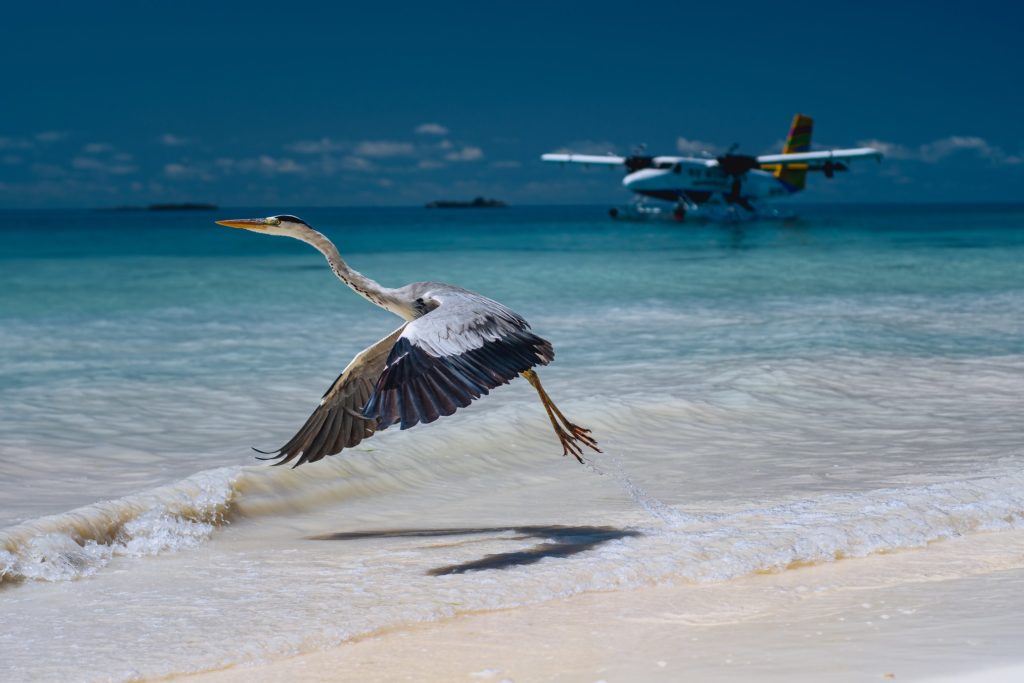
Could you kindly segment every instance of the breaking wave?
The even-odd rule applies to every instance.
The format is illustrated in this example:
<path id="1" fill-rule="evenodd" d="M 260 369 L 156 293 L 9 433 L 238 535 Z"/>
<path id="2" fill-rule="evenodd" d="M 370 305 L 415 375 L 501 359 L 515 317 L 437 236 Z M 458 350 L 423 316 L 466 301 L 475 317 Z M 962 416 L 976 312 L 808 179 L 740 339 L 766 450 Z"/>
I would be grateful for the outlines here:
<path id="1" fill-rule="evenodd" d="M 57 581 L 73 579 L 93 574 L 118 556 L 139 557 L 192 547 L 209 538 L 217 527 L 229 520 L 240 479 L 244 476 L 241 468 L 221 468 L 196 474 L 180 482 L 116 500 L 99 502 L 64 513 L 33 520 L 0 531 L 0 582 L 30 579 Z"/>
<path id="2" fill-rule="evenodd" d="M 643 573 L 652 580 L 721 581 L 761 572 L 777 572 L 796 567 L 925 546 L 931 543 L 972 534 L 1024 528 L 1024 475 L 1019 473 L 918 486 L 879 489 L 861 493 L 831 494 L 727 513 L 691 517 L 644 497 L 642 490 L 633 497 L 661 522 L 650 538 L 654 547 L 644 549 Z"/>
<path id="3" fill-rule="evenodd" d="M 925 485 L 878 489 L 859 493 L 830 494 L 713 514 L 688 514 L 649 495 L 626 474 L 619 458 L 604 456 L 592 469 L 615 480 L 638 505 L 636 530 L 642 535 L 596 551 L 592 559 L 617 578 L 612 584 L 626 586 L 667 580 L 722 581 L 757 572 L 781 571 L 791 567 L 922 546 L 932 542 L 973 533 L 1022 528 L 1024 520 L 1024 474 L 1012 473 Z M 219 527 L 239 518 L 286 513 L 344 499 L 404 490 L 424 480 L 453 474 L 444 466 L 410 472 L 406 466 L 388 467 L 375 456 L 346 461 L 343 476 L 338 472 L 269 469 L 262 467 L 227 467 L 201 472 L 176 483 L 116 500 L 106 501 L 0 530 L 0 583 L 28 580 L 61 581 L 91 576 L 119 557 L 136 558 L 192 548 L 211 538 Z M 500 466 L 499 461 L 480 458 L 472 469 L 489 470 Z"/>

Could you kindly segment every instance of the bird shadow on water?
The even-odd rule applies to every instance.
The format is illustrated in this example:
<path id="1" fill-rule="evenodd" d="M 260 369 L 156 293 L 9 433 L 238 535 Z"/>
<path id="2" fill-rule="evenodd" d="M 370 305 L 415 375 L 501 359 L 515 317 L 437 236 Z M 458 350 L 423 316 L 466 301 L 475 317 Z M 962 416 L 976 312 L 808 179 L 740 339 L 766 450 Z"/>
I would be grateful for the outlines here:
<path id="1" fill-rule="evenodd" d="M 325 540 L 348 541 L 387 538 L 423 538 L 507 533 L 511 532 L 518 535 L 500 540 L 525 540 L 530 538 L 543 539 L 541 543 L 520 551 L 490 554 L 476 560 L 434 568 L 428 571 L 428 575 L 439 576 L 486 570 L 503 569 L 535 563 L 545 558 L 565 558 L 592 549 L 605 542 L 642 535 L 640 531 L 604 526 L 576 526 L 543 525 L 533 526 L 430 529 L 399 529 L 359 532 L 343 532 L 309 537 L 309 540 Z"/>

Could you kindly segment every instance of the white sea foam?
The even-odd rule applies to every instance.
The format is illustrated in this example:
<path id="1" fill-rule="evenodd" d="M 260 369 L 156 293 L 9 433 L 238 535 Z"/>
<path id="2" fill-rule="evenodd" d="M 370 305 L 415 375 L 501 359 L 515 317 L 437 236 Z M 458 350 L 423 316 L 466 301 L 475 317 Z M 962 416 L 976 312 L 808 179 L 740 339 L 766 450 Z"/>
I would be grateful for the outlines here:
<path id="1" fill-rule="evenodd" d="M 115 681 L 130 662 L 146 677 L 171 673 L 186 660 L 190 668 L 203 668 L 319 648 L 404 623 L 442 619 L 460 612 L 523 606 L 590 591 L 615 590 L 661 583 L 704 584 L 726 581 L 759 572 L 781 572 L 801 566 L 925 546 L 936 541 L 983 532 L 1020 529 L 1024 515 L 1024 475 L 1009 470 L 932 485 L 891 487 L 852 494 L 822 494 L 714 513 L 689 514 L 652 497 L 627 474 L 609 472 L 598 480 L 622 485 L 621 476 L 631 481 L 628 493 L 640 507 L 615 514 L 626 530 L 641 533 L 604 542 L 568 558 L 553 556 L 533 564 L 512 564 L 504 569 L 432 577 L 427 570 L 439 565 L 471 562 L 487 555 L 517 552 L 558 542 L 490 526 L 499 517 L 486 518 L 477 532 L 431 539 L 429 529 L 418 529 L 419 535 L 351 541 L 296 541 L 289 522 L 279 527 L 281 509 L 271 513 L 266 505 L 242 515 L 245 495 L 263 495 L 247 475 L 223 471 L 221 480 L 235 493 L 214 490 L 221 512 L 200 520 L 195 509 L 179 508 L 176 519 L 149 510 L 123 524 L 124 532 L 105 545 L 88 541 L 80 546 L 66 533 L 42 533 L 29 538 L 14 562 L 37 578 L 53 580 L 92 574 L 90 590 L 66 594 L 61 604 L 116 619 L 106 631 L 81 623 L 69 624 L 64 635 L 89 648 L 93 638 L 124 639 L 130 632 L 151 633 L 138 646 L 146 655 L 133 661 L 114 651 L 102 669 Z M 139 566 L 120 574 L 95 572 L 114 558 L 136 556 L 135 562 L 147 564 L 146 555 L 184 549 L 216 533 L 217 522 L 233 515 L 243 545 L 207 551 L 200 556 L 180 552 L 162 562 L 164 569 Z M 191 637 L 204 639 L 204 650 L 174 651 L 176 616 L 164 610 L 167 603 L 179 604 L 197 616 Z M 43 649 L 47 633 L 29 618 L 12 625 L 11 637 Z M 377 490 L 365 506 L 389 505 L 411 491 L 381 482 L 357 484 Z M 122 614 L 118 597 L 145 586 L 130 614 Z M 930 567 L 931 578 L 971 571 L 971 567 Z M 249 625 L 243 648 L 230 627 L 242 621 Z M 486 487 L 494 488 L 493 464 L 484 469 Z M 248 539 L 262 541 L 248 553 L 238 552 Z M 346 505 L 330 507 L 340 514 L 357 501 L 345 497 Z M 28 601 L 14 608 L 17 615 L 31 607 Z M 535 495 L 529 501 L 540 508 L 547 503 Z"/>
<path id="2" fill-rule="evenodd" d="M 215 529 L 228 519 L 241 471 L 237 468 L 222 468 L 199 473 L 181 482 L 117 500 L 106 501 L 24 523 L 0 531 L 0 582 L 25 579 L 59 581 L 89 576 L 108 564 L 115 556 L 140 557 L 192 547 L 209 538 Z"/>
<path id="3" fill-rule="evenodd" d="M 579 423 L 592 426 L 606 452 L 588 459 L 665 531 L 691 532 L 713 522 L 747 544 L 751 534 L 776 543 L 757 560 L 745 561 L 723 552 L 742 573 L 778 567 L 779 562 L 812 562 L 837 554 L 856 555 L 918 544 L 979 528 L 995 528 L 1001 519 L 1016 519 L 1015 479 L 1008 479 L 1004 497 L 985 498 L 978 509 L 946 510 L 951 519 L 962 513 L 968 527 L 939 525 L 928 513 L 956 498 L 940 482 L 922 490 L 880 487 L 875 481 L 915 481 L 924 461 L 930 480 L 957 480 L 969 497 L 975 485 L 961 477 L 965 470 L 996 472 L 995 483 L 1013 466 L 1014 426 L 1000 417 L 1014 401 L 1022 367 L 1015 359 L 994 364 L 981 361 L 944 363 L 852 358 L 827 363 L 802 361 L 744 366 L 708 364 L 698 403 L 673 394 L 674 389 L 649 376 L 646 391 L 610 393 L 609 387 L 628 386 L 629 372 L 624 368 L 604 374 L 597 396 L 570 395 L 561 403 Z M 204 471 L 167 485 L 0 530 L 0 582 L 24 579 L 60 580 L 92 575 L 114 558 L 153 555 L 196 546 L 231 519 L 280 516 L 326 508 L 347 501 L 414 492 L 431 482 L 483 477 L 494 488 L 553 466 L 552 477 L 575 476 L 572 463 L 551 459 L 552 438 L 539 406 L 509 387 L 441 423 L 410 432 L 386 431 L 365 447 L 299 470 L 237 466 Z M 806 534 L 793 543 L 805 550 L 787 554 L 777 528 L 807 528 L 800 515 L 813 508 L 817 519 L 829 519 L 820 536 L 836 542 L 811 553 Z M 793 463 L 800 463 L 802 502 L 754 514 L 743 500 L 785 500 L 793 485 Z M 680 564 L 648 577 L 700 577 L 694 554 L 669 552 Z M 886 509 L 875 532 L 856 524 L 871 517 L 872 504 Z M 952 418 L 936 424 L 934 415 L 959 415 L 968 428 L 959 433 Z M 897 361 L 903 378 L 896 386 L 887 380 Z M 969 404 L 957 400 L 953 393 L 964 389 L 976 396 Z M 74 454 L 77 468 L 94 466 L 85 456 Z M 45 465 L 41 458 L 27 458 L 28 466 Z M 931 463 L 930 448 L 943 454 Z M 908 532 L 900 537 L 894 519 Z M 260 407 L 273 413 L 274 403 Z M 983 434 L 970 426 L 985 425 Z M 630 523 L 651 526 L 637 518 Z"/>
<path id="4" fill-rule="evenodd" d="M 621 457 L 611 453 L 607 453 L 599 458 L 601 462 L 597 462 L 598 458 L 592 455 L 587 455 L 584 459 L 587 466 L 598 475 L 610 475 L 642 509 L 655 518 L 670 526 L 679 526 L 694 522 L 695 518 L 680 511 L 653 496 L 636 484 L 633 480 L 625 471 Z"/>
<path id="5" fill-rule="evenodd" d="M 655 547 L 646 548 L 641 557 L 621 558 L 625 564 L 641 564 L 641 573 L 658 580 L 723 581 L 759 571 L 780 571 L 795 566 L 866 556 L 875 553 L 922 547 L 933 542 L 983 532 L 1014 530 L 1024 527 L 1024 474 L 1017 472 L 991 477 L 982 477 L 931 485 L 881 489 L 857 494 L 831 494 L 721 514 L 702 515 L 689 521 L 671 517 L 648 532 Z"/>

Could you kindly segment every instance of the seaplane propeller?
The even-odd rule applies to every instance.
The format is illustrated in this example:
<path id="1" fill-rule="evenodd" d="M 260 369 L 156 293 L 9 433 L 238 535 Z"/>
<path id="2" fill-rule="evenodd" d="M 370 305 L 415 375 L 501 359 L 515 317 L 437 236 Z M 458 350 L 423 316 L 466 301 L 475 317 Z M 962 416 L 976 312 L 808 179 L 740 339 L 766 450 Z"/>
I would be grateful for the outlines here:
<path id="1" fill-rule="evenodd" d="M 646 144 L 641 143 L 634 146 L 631 154 L 625 157 L 621 157 L 623 165 L 627 168 L 629 173 L 644 169 L 653 167 L 655 164 L 653 155 L 646 154 Z"/>
<path id="2" fill-rule="evenodd" d="M 634 154 L 624 158 L 623 163 L 627 168 L 630 173 L 647 168 L 650 168 L 654 166 L 654 157 L 649 155 L 638 154 Z"/>
<path id="3" fill-rule="evenodd" d="M 738 205 L 752 213 L 755 209 L 748 199 L 742 195 L 743 178 L 750 170 L 759 168 L 760 164 L 756 157 L 750 155 L 734 154 L 739 144 L 733 144 L 725 154 L 716 157 L 720 170 L 732 179 L 730 192 L 725 195 L 726 202 Z"/>
<path id="4" fill-rule="evenodd" d="M 836 162 L 828 159 L 822 166 L 822 171 L 825 177 L 829 179 L 833 179 L 836 172 L 844 172 L 849 170 L 849 167 L 845 164 L 841 162 Z"/>

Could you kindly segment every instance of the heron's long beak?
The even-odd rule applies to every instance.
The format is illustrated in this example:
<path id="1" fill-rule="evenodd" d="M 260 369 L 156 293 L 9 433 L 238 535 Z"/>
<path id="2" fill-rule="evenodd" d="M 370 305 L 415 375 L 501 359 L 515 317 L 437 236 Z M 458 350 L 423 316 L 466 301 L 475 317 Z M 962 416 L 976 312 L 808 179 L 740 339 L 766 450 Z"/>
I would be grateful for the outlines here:
<path id="1" fill-rule="evenodd" d="M 260 230 L 265 228 L 267 224 L 265 219 L 259 218 L 261 219 L 236 219 L 216 221 L 217 224 L 229 227 L 253 230 Z"/>

